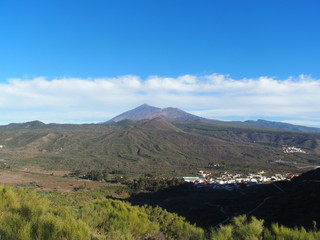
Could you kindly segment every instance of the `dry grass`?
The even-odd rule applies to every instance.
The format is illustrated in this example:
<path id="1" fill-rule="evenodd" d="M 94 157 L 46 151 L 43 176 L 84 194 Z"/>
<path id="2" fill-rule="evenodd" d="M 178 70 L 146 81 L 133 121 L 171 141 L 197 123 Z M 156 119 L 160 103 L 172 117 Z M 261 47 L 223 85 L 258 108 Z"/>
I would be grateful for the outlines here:
<path id="1" fill-rule="evenodd" d="M 105 183 L 66 177 L 63 177 L 65 171 L 45 171 L 38 167 L 31 167 L 31 168 L 19 170 L 0 170 L 0 185 L 15 185 L 15 186 L 19 185 L 37 187 L 47 191 L 56 190 L 63 192 L 70 192 L 75 188 L 80 186 L 84 186 L 91 189 L 100 187 L 106 185 Z"/>

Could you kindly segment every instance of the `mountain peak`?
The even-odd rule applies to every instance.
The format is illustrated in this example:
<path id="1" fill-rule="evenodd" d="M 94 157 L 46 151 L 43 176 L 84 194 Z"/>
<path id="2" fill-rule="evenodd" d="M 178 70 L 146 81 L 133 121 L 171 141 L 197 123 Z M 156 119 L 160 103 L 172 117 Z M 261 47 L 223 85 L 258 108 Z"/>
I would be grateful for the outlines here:
<path id="1" fill-rule="evenodd" d="M 170 107 L 161 109 L 147 104 L 143 104 L 133 109 L 123 113 L 111 119 L 110 121 L 117 122 L 123 120 L 128 119 L 136 121 L 143 120 L 150 120 L 156 118 L 162 118 L 166 120 L 191 120 L 200 119 L 200 117 L 190 114 L 179 109 Z"/>
<path id="2" fill-rule="evenodd" d="M 145 103 L 139 106 L 132 110 L 139 109 L 160 109 L 149 105 Z"/>

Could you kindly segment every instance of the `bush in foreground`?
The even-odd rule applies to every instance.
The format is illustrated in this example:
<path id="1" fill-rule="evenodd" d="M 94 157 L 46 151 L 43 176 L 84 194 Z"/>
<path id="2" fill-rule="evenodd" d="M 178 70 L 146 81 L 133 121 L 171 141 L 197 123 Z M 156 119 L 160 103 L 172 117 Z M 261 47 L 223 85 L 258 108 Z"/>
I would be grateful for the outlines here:
<path id="1" fill-rule="evenodd" d="M 230 223 L 208 233 L 202 229 L 185 221 L 185 219 L 158 207 L 152 207 L 148 206 L 138 207 L 133 206 L 128 203 L 110 199 L 96 200 L 92 202 L 76 208 L 64 207 L 57 205 L 53 206 L 47 199 L 38 197 L 35 192 L 22 189 L 13 190 L 11 187 L 0 187 L 0 239 L 3 240 L 149 240 L 164 239 L 164 236 L 168 240 L 202 240 L 206 239 L 215 240 L 316 240 L 320 239 L 320 232 L 315 225 L 313 230 L 307 230 L 304 228 L 288 228 L 274 223 L 270 228 L 264 227 L 264 221 L 252 217 L 248 218 L 244 215 L 238 216 L 232 219 Z"/>
<path id="2" fill-rule="evenodd" d="M 276 224 L 272 224 L 270 228 L 266 228 L 263 224 L 264 220 L 259 220 L 254 217 L 248 219 L 245 215 L 241 215 L 232 219 L 230 224 L 222 226 L 218 229 L 211 232 L 211 240 L 320 240 L 320 231 L 317 230 L 316 227 L 312 230 L 308 231 L 302 227 L 300 228 L 290 228 Z"/>
<path id="3" fill-rule="evenodd" d="M 39 199 L 34 192 L 28 192 L 24 190 L 18 190 L 15 194 L 10 187 L 0 187 L 0 239 L 17 240 L 25 240 L 44 239 L 48 240 L 63 239 L 74 239 L 85 240 L 90 239 L 90 231 L 88 225 L 81 220 L 76 218 L 73 212 L 66 208 L 49 208 L 49 202 L 45 199 Z"/>
<path id="4" fill-rule="evenodd" d="M 117 240 L 160 239 L 156 236 L 165 236 L 169 239 L 202 239 L 204 235 L 204 231 L 188 223 L 182 218 L 159 208 L 143 207 L 135 207 L 125 202 L 110 199 L 96 200 L 77 208 L 63 207 L 56 204 L 54 206 L 45 198 L 38 197 L 34 191 L 19 189 L 14 190 L 9 187 L 0 187 L 0 239 L 5 240 Z"/>

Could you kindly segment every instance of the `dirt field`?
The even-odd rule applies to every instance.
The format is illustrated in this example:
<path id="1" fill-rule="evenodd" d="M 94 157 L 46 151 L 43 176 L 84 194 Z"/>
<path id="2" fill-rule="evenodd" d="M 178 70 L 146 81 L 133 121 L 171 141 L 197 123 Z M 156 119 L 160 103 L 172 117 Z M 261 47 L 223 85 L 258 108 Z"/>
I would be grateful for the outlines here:
<path id="1" fill-rule="evenodd" d="M 40 188 L 44 190 L 57 190 L 63 192 L 67 192 L 72 191 L 75 187 L 84 186 L 87 188 L 95 188 L 100 187 L 106 185 L 105 183 L 92 181 L 73 178 L 65 177 L 61 177 L 67 172 L 57 171 L 44 171 L 39 168 L 35 167 L 31 168 L 19 170 L 0 170 L 0 185 L 18 185 L 34 187 Z"/>
<path id="2" fill-rule="evenodd" d="M 47 175 L 56 176 L 62 176 L 66 175 L 70 173 L 70 171 L 51 171 L 43 170 L 43 168 L 37 166 L 34 166 L 26 168 L 19 170 L 19 171 L 27 173 L 34 173 Z"/>

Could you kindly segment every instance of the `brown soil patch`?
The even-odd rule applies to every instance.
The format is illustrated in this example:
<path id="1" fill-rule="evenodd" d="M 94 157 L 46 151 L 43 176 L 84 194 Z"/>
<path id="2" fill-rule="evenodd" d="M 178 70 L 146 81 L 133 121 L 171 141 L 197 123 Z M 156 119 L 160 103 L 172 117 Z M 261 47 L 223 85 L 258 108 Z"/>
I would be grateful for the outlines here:
<path id="1" fill-rule="evenodd" d="M 62 176 L 67 175 L 71 172 L 69 171 L 57 171 L 51 170 L 53 171 L 44 170 L 43 168 L 36 166 L 31 166 L 33 167 L 28 167 L 20 170 L 18 171 L 29 173 L 35 173 L 47 175 L 56 176 Z"/>
<path id="2" fill-rule="evenodd" d="M 42 151 L 36 150 L 14 150 L 6 149 L 2 149 L 1 148 L 0 153 L 4 154 L 8 154 L 10 156 L 14 156 L 14 158 L 32 158 L 37 156 L 40 155 L 46 154 L 47 153 Z"/>
<path id="3" fill-rule="evenodd" d="M 112 197 L 116 199 L 128 199 L 130 196 L 130 194 L 126 192 L 123 192 L 119 194 L 113 194 Z"/>
<path id="4" fill-rule="evenodd" d="M 57 190 L 63 192 L 68 192 L 74 190 L 74 188 L 81 186 L 88 188 L 97 188 L 106 185 L 105 183 L 79 179 L 73 178 L 50 175 L 31 172 L 17 171 L 2 170 L 0 173 L 0 185 L 21 185 L 33 187 L 40 188 L 44 190 Z"/>

